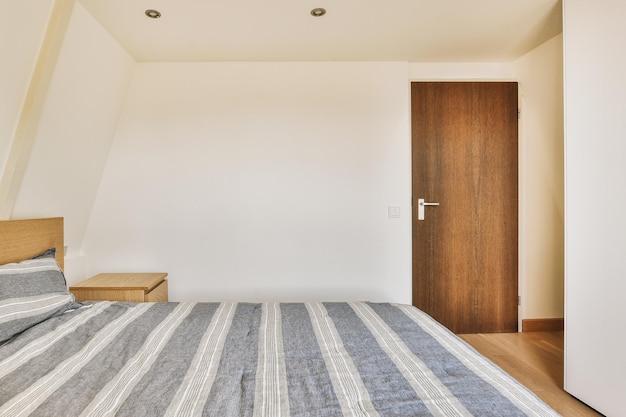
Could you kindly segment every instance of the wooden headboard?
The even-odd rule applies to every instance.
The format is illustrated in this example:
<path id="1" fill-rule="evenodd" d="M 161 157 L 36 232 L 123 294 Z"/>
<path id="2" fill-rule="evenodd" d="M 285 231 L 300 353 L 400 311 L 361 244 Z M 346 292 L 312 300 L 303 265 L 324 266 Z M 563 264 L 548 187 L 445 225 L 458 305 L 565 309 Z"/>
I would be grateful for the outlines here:
<path id="1" fill-rule="evenodd" d="M 41 253 L 50 248 L 56 248 L 56 258 L 58 263 L 63 270 L 64 266 L 64 227 L 63 218 L 57 218 L 32 219 L 22 220 L 4 220 L 0 221 L 0 265 L 23 260 L 28 259 Z"/>

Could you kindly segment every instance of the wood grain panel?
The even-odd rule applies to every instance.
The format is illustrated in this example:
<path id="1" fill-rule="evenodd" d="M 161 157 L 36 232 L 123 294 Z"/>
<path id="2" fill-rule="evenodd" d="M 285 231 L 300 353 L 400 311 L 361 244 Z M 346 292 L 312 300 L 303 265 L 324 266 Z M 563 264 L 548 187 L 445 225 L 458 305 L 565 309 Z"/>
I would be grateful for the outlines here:
<path id="1" fill-rule="evenodd" d="M 167 277 L 168 273 L 102 273 L 73 285 L 71 289 L 97 289 L 101 290 L 106 289 L 136 289 L 146 292 L 150 291 L 158 285 Z"/>
<path id="2" fill-rule="evenodd" d="M 551 318 L 549 319 L 526 319 L 522 320 L 522 332 L 539 332 L 564 331 L 564 318 Z"/>
<path id="3" fill-rule="evenodd" d="M 114 289 L 81 289 L 81 290 L 70 288 L 70 292 L 75 296 L 76 301 L 80 302 L 87 301 L 103 300 L 114 301 L 141 302 L 145 302 L 145 293 L 143 290 L 121 289 L 116 290 Z"/>
<path id="4" fill-rule="evenodd" d="M 145 302 L 168 302 L 168 281 L 166 280 L 159 285 L 151 291 L 145 295 Z"/>
<path id="5" fill-rule="evenodd" d="M 139 302 L 151 301 L 152 302 L 164 302 L 168 301 L 168 284 L 166 278 L 168 273 L 102 273 L 73 285 L 69 289 L 74 295 L 77 301 L 98 300 Z"/>
<path id="6" fill-rule="evenodd" d="M 56 248 L 56 259 L 62 269 L 64 268 L 64 223 L 63 218 L 48 218 L 42 219 L 6 220 L 0 221 L 0 264 L 3 264 L 25 260 L 37 255 L 51 248 Z"/>
<path id="7" fill-rule="evenodd" d="M 440 203 L 438 207 L 427 207 L 424 222 L 413 218 L 413 304 L 431 315 L 451 330 L 464 333 L 517 331 L 517 226 L 517 180 L 517 83 L 420 82 L 412 84 L 412 127 L 413 205 L 416 212 L 418 198 Z"/>

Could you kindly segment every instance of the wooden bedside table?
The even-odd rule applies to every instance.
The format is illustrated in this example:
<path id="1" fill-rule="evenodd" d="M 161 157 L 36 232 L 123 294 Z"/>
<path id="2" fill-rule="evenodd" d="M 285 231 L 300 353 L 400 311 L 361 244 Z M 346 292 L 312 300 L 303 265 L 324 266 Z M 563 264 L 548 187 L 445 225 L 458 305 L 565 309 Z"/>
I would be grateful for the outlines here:
<path id="1" fill-rule="evenodd" d="M 168 273 L 102 273 L 73 285 L 68 288 L 74 294 L 76 301 L 97 300 L 141 302 L 168 302 L 168 283 L 166 279 Z"/>

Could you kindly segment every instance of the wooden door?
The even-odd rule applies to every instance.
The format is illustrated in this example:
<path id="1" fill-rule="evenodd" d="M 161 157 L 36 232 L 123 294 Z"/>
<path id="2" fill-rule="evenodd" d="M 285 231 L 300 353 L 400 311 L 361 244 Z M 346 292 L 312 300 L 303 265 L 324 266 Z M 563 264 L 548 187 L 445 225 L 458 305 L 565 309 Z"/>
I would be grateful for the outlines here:
<path id="1" fill-rule="evenodd" d="M 412 84 L 413 269 L 413 304 L 431 315 L 455 333 L 504 332 L 517 332 L 518 296 L 518 162 L 517 154 L 518 118 L 517 82 L 417 82 Z M 424 220 L 417 220 L 419 198 L 439 206 L 424 206 Z"/>

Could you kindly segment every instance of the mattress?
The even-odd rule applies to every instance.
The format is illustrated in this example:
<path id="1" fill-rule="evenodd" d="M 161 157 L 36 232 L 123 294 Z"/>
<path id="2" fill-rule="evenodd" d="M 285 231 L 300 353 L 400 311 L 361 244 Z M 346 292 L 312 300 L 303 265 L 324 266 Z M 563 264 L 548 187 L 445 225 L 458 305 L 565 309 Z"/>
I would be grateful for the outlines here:
<path id="1" fill-rule="evenodd" d="M 359 302 L 315 303 L 135 303 L 95 302 L 53 316 L 21 332 L 0 346 L 0 416 L 221 416 L 281 417 L 294 416 L 558 416 L 531 392 L 423 312 L 409 305 Z"/>

